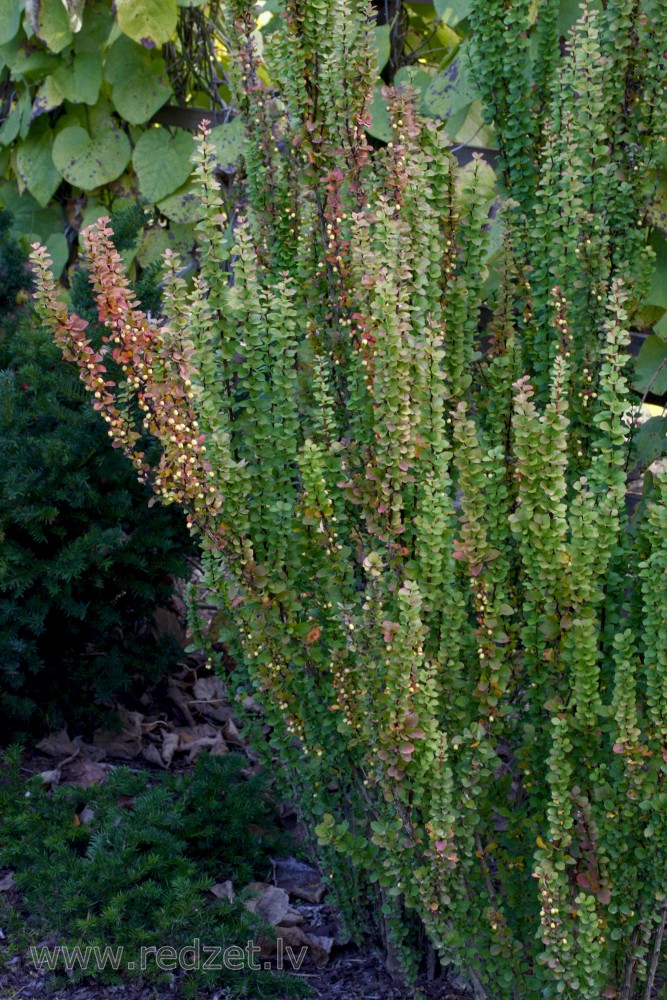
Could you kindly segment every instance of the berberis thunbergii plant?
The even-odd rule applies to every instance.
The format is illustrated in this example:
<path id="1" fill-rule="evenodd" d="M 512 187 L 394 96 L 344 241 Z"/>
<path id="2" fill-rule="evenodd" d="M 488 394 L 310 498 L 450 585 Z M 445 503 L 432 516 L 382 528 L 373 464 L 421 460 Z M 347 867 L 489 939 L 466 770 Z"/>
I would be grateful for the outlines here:
<path id="1" fill-rule="evenodd" d="M 507 192 L 499 281 L 484 353 L 477 349 L 490 240 L 485 163 L 459 171 L 440 127 L 418 115 L 409 90 L 389 96 L 393 140 L 377 150 L 365 138 L 374 65 L 366 6 L 359 0 L 285 0 L 284 26 L 265 50 L 272 89 L 259 79 L 252 3 L 229 0 L 227 30 L 248 129 L 242 209 L 228 250 L 206 131 L 200 138 L 198 170 L 206 213 L 200 231 L 201 274 L 186 288 L 173 255 L 166 258 L 167 325 L 157 325 L 138 309 L 104 223 L 86 233 L 92 280 L 122 382 L 111 381 L 106 354 L 89 347 L 83 323 L 60 303 L 45 250 L 35 249 L 39 308 L 86 384 L 115 441 L 164 501 L 182 504 L 202 545 L 209 584 L 219 599 L 218 629 L 262 701 L 305 814 L 315 820 L 324 855 L 352 915 L 362 902 L 382 919 L 389 954 L 408 972 L 416 966 L 410 913 L 417 914 L 443 961 L 461 968 L 479 998 L 650 997 L 667 913 L 667 495 L 656 480 L 629 531 L 624 501 L 629 401 L 625 372 L 628 323 L 651 271 L 643 209 L 665 120 L 663 52 L 667 49 L 666 0 L 613 0 L 585 7 L 570 37 L 558 39 L 555 0 L 477 0 L 470 13 L 477 52 L 473 71 L 498 134 Z M 146 439 L 162 443 L 160 461 L 149 464 Z"/>

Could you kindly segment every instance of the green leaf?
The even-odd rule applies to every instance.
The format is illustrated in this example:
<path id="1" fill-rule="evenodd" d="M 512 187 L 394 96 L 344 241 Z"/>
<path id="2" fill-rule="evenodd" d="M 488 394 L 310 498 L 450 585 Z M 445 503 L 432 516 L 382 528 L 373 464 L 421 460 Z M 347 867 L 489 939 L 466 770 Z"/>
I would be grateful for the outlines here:
<path id="1" fill-rule="evenodd" d="M 372 136 L 380 141 L 387 142 L 391 141 L 392 135 L 392 130 L 386 102 L 382 94 L 382 84 L 378 84 L 375 89 L 373 100 L 370 106 L 372 121 L 367 131 Z"/>
<path id="2" fill-rule="evenodd" d="M 388 62 L 391 54 L 391 25 L 389 24 L 375 26 L 375 38 L 377 50 L 377 70 L 380 74 Z"/>
<path id="3" fill-rule="evenodd" d="M 73 46 L 76 53 L 92 53 L 98 56 L 108 40 L 111 30 L 115 28 L 115 24 L 111 7 L 97 3 L 97 4 L 85 6 L 82 28 L 75 36 Z"/>
<path id="4" fill-rule="evenodd" d="M 189 223 L 200 220 L 204 214 L 200 194 L 200 185 L 189 182 L 180 190 L 158 203 L 159 211 L 174 223 Z"/>
<path id="5" fill-rule="evenodd" d="M 22 9 L 22 5 L 21 0 L 4 0 L 0 5 L 0 44 L 4 44 L 8 42 L 17 34 L 19 29 Z"/>
<path id="6" fill-rule="evenodd" d="M 54 81 L 66 99 L 74 103 L 84 103 L 91 106 L 95 105 L 98 99 L 102 80 L 102 69 L 99 54 L 83 53 L 75 56 L 71 63 L 60 65 L 53 75 Z"/>
<path id="7" fill-rule="evenodd" d="M 657 306 L 667 310 L 667 241 L 661 234 L 655 233 L 650 242 L 656 255 L 655 264 L 650 287 L 643 304 Z"/>
<path id="8" fill-rule="evenodd" d="M 654 323 L 653 327 L 654 333 L 664 340 L 667 340 L 667 310 L 658 321 Z"/>
<path id="9" fill-rule="evenodd" d="M 39 204 L 29 193 L 20 194 L 15 181 L 8 181 L 0 184 L 0 203 L 13 215 L 12 232 L 18 236 L 28 233 L 34 233 L 40 241 L 44 242 L 49 236 L 62 227 L 63 221 L 60 207 L 52 205 L 43 209 Z"/>
<path id="10" fill-rule="evenodd" d="M 52 129 L 33 127 L 27 137 L 18 147 L 16 157 L 17 172 L 28 190 L 42 207 L 46 206 L 57 189 L 62 179 L 61 175 L 55 166 L 52 157 L 54 134 Z"/>
<path id="11" fill-rule="evenodd" d="M 226 173 L 234 173 L 238 168 L 238 164 L 244 149 L 246 135 L 245 130 L 245 123 L 242 117 L 238 116 L 229 122 L 215 127 L 211 130 L 209 141 L 215 146 L 215 157 L 218 169 Z"/>
<path id="12" fill-rule="evenodd" d="M 434 6 L 437 16 L 450 27 L 454 27 L 469 16 L 472 6 L 471 0 L 434 0 Z"/>
<path id="13" fill-rule="evenodd" d="M 32 119 L 35 119 L 44 114 L 60 106 L 64 100 L 64 95 L 57 83 L 55 77 L 55 73 L 46 78 L 36 93 L 32 108 Z"/>
<path id="14" fill-rule="evenodd" d="M 0 145 L 9 145 L 15 141 L 18 136 L 25 137 L 29 129 L 31 106 L 30 92 L 26 86 L 19 86 L 8 116 L 0 129 Z"/>
<path id="15" fill-rule="evenodd" d="M 191 157 L 194 147 L 194 140 L 190 133 L 181 129 L 171 131 L 159 126 L 145 130 L 137 142 L 133 156 L 133 164 L 138 178 L 141 194 L 152 202 L 158 202 L 173 192 L 187 181 L 192 171 Z"/>
<path id="16" fill-rule="evenodd" d="M 448 131 L 450 135 L 460 127 L 476 95 L 476 90 L 470 77 L 466 52 L 462 50 L 448 68 L 433 77 L 425 95 L 425 103 L 427 114 L 441 119 L 449 124 Z M 452 121 L 455 117 L 461 121 Z"/>
<path id="17" fill-rule="evenodd" d="M 58 61 L 56 56 L 49 52 L 40 45 L 29 45 L 22 31 L 4 45 L 0 45 L 0 62 L 5 64 L 9 68 L 11 76 L 15 80 L 21 79 L 27 82 L 40 81 L 45 74 L 56 68 Z"/>
<path id="18" fill-rule="evenodd" d="M 646 466 L 661 458 L 667 450 L 667 417 L 657 416 L 650 418 L 640 426 L 633 440 L 633 451 L 635 455 L 635 460 Z"/>
<path id="19" fill-rule="evenodd" d="M 53 161 L 64 177 L 72 184 L 85 190 L 90 190 L 115 180 L 122 174 L 130 160 L 132 151 L 128 137 L 115 123 L 105 104 L 90 111 L 90 131 L 79 125 L 69 126 L 57 134 L 53 148 Z"/>
<path id="20" fill-rule="evenodd" d="M 667 343 L 654 334 L 650 334 L 643 344 L 635 363 L 635 389 L 642 394 L 649 390 L 656 395 L 667 393 Z"/>
<path id="21" fill-rule="evenodd" d="M 162 46 L 171 38 L 176 29 L 178 13 L 178 6 L 176 0 L 116 0 L 115 5 L 117 23 L 123 33 L 146 48 L 150 49 Z"/>
<path id="22" fill-rule="evenodd" d="M 137 253 L 137 259 L 143 268 L 161 259 L 165 250 L 170 249 L 179 254 L 187 253 L 192 247 L 195 241 L 195 229 L 193 225 L 187 224 L 172 224 L 168 230 L 160 226 L 150 228 L 145 231 Z"/>
<path id="23" fill-rule="evenodd" d="M 41 41 L 54 53 L 59 53 L 73 41 L 73 35 L 70 29 L 68 14 L 61 0 L 25 0 L 25 13 L 27 22 L 37 38 Z"/>
<path id="24" fill-rule="evenodd" d="M 168 100 L 172 93 L 163 59 L 146 51 L 126 37 L 121 37 L 111 46 L 104 70 L 104 78 L 113 86 L 111 94 L 113 105 L 123 119 L 131 124 L 142 124 L 152 117 L 159 108 Z"/>

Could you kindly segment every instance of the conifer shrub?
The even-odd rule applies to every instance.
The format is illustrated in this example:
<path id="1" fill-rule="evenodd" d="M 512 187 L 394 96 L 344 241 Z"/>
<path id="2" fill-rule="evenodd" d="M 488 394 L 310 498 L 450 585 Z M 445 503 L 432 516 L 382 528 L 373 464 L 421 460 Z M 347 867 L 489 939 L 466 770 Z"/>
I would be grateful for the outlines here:
<path id="1" fill-rule="evenodd" d="M 0 723 L 3 732 L 34 732 L 71 723 L 89 730 L 109 716 L 116 696 L 131 685 L 133 676 L 156 678 L 179 656 L 180 647 L 169 635 L 157 638 L 153 630 L 153 611 L 170 603 L 174 577 L 186 575 L 191 543 L 178 510 L 148 509 L 149 493 L 137 483 L 126 463 L 110 446 L 103 421 L 91 411 L 80 383 L 33 312 L 16 304 L 29 284 L 25 257 L 11 238 L 6 224 L 0 238 L 0 272 L 7 273 L 0 333 L 0 656 Z M 86 309 L 88 287 L 85 296 L 73 294 L 78 309 Z"/>
<path id="2" fill-rule="evenodd" d="M 616 0 L 585 6 L 567 39 L 561 39 L 554 0 L 470 3 L 475 73 L 498 136 L 505 189 L 502 250 L 491 282 L 488 171 L 482 160 L 459 170 L 441 128 L 419 115 L 409 87 L 389 93 L 392 139 L 380 149 L 366 142 L 373 66 L 366 7 L 360 0 L 286 0 L 284 23 L 262 58 L 254 46 L 252 4 L 230 0 L 225 9 L 240 103 L 248 121 L 243 202 L 229 250 L 206 129 L 200 137 L 198 168 L 205 216 L 199 226 L 201 272 L 189 287 L 178 275 L 178 259 L 166 255 L 166 325 L 155 324 L 138 307 L 104 222 L 85 234 L 93 286 L 109 342 L 104 353 L 88 342 L 85 323 L 61 304 L 45 250 L 35 248 L 39 308 L 106 421 L 110 437 L 164 502 L 184 506 L 219 607 L 211 640 L 223 640 L 238 664 L 238 687 L 260 697 L 304 814 L 312 821 L 350 923 L 366 906 L 377 915 L 392 963 L 410 976 L 418 965 L 416 918 L 441 957 L 467 975 L 477 999 L 651 997 L 667 913 L 667 584 L 667 500 L 664 482 L 653 480 L 630 527 L 624 501 L 631 402 L 626 377 L 628 328 L 652 273 L 646 210 L 665 119 L 666 4 Z M 478 339 L 484 297 L 493 286 L 488 348 Z M 162 444 L 158 461 L 147 456 L 146 434 Z M 120 382 L 107 371 L 107 351 L 122 368 Z M 262 84 L 260 59 L 266 58 L 274 90 Z"/>
<path id="3" fill-rule="evenodd" d="M 150 981 L 166 977 L 152 950 L 193 948 L 196 939 L 207 948 L 220 947 L 216 968 L 203 968 L 212 952 L 206 951 L 193 969 L 193 952 L 185 959 L 191 966 L 176 995 L 195 998 L 205 986 L 226 985 L 231 993 L 261 997 L 307 994 L 305 983 L 248 967 L 224 969 L 223 952 L 230 947 L 242 948 L 261 937 L 270 940 L 275 933 L 243 905 L 243 888 L 254 879 L 265 880 L 271 871 L 271 859 L 285 853 L 290 843 L 278 827 L 276 812 L 264 778 L 240 776 L 246 758 L 233 753 L 221 758 L 203 754 L 188 774 L 156 776 L 117 767 L 104 784 L 83 789 L 64 785 L 49 793 L 38 775 L 26 784 L 20 777 L 18 748 L 10 747 L 0 771 L 0 866 L 12 870 L 24 918 L 23 943 L 33 942 L 34 954 L 49 969 L 42 946 L 69 948 L 71 966 L 66 979 L 116 983 L 141 975 Z M 222 880 L 232 880 L 236 895 L 233 900 L 217 899 L 208 890 Z M 52 961 L 53 985 L 65 980 L 65 957 Z M 85 955 L 95 949 L 110 957 L 105 966 L 85 962 Z M 199 834 L 213 826 L 217 829 L 215 843 Z M 81 960 L 71 951 L 78 946 Z"/>

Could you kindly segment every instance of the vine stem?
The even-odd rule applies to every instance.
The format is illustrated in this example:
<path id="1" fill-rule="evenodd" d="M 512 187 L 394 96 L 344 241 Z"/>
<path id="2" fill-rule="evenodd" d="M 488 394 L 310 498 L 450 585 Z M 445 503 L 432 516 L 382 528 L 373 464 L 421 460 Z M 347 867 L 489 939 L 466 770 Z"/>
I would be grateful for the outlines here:
<path id="1" fill-rule="evenodd" d="M 648 972 L 645 991 L 643 1000 L 651 1000 L 651 996 L 658 965 L 667 918 L 667 901 L 662 903 L 661 912 L 661 917 L 654 941 L 650 964 Z"/>

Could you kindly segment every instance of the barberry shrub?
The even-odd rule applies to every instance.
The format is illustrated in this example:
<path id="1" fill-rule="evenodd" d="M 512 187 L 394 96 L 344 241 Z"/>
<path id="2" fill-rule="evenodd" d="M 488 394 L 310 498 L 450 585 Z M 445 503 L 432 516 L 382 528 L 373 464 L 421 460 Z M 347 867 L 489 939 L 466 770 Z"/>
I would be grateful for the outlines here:
<path id="1" fill-rule="evenodd" d="M 373 63 L 366 7 L 362 0 L 286 0 L 284 25 L 265 52 L 272 88 L 262 83 L 251 4 L 236 0 L 225 7 L 240 103 L 248 122 L 244 200 L 228 250 L 206 129 L 200 137 L 198 170 L 205 216 L 199 226 L 201 272 L 187 288 L 172 254 L 166 257 L 167 325 L 155 324 L 137 307 L 105 223 L 85 236 L 99 310 L 124 379 L 116 386 L 79 318 L 61 304 L 45 250 L 35 248 L 39 308 L 103 414 L 113 440 L 163 501 L 184 506 L 220 607 L 214 626 L 236 658 L 240 679 L 260 696 L 305 816 L 311 817 L 350 918 L 365 903 L 379 915 L 391 958 L 410 974 L 417 964 L 409 914 L 416 914 L 441 959 L 462 969 L 478 998 L 651 996 L 667 909 L 667 585 L 667 496 L 656 479 L 630 531 L 624 500 L 630 401 L 625 372 L 627 327 L 651 272 L 644 208 L 664 120 L 665 1 L 616 0 L 585 6 L 568 40 L 559 40 L 554 0 L 471 3 L 476 75 L 498 135 L 508 196 L 503 209 L 504 237 L 484 352 L 479 337 L 490 250 L 485 163 L 459 170 L 441 128 L 419 116 L 409 89 L 389 94 L 393 139 L 380 149 L 366 142 Z M 158 462 L 146 458 L 146 435 L 163 445 Z"/>

